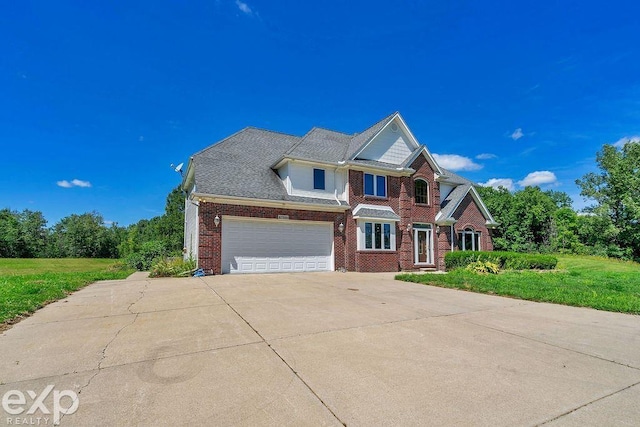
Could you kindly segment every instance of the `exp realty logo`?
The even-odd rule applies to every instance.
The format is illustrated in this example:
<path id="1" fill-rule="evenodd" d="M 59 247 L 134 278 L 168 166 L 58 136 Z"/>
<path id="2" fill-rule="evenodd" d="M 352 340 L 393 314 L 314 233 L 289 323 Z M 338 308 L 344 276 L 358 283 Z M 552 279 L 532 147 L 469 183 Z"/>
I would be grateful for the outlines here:
<path id="1" fill-rule="evenodd" d="M 47 385 L 39 395 L 33 390 L 27 390 L 26 394 L 18 390 L 9 390 L 2 397 L 2 407 L 7 415 L 6 420 L 6 425 L 59 425 L 61 415 L 73 414 L 77 411 L 79 404 L 79 399 L 77 394 L 71 390 L 54 390 L 54 385 Z M 51 395 L 50 399 L 47 398 Z"/>

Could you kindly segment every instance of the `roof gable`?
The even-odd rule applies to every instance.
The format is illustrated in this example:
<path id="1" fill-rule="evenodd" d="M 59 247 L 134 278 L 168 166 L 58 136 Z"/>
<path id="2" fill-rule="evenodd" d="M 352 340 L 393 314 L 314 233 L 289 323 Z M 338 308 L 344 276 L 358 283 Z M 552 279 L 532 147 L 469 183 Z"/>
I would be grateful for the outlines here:
<path id="1" fill-rule="evenodd" d="M 479 194 L 473 185 L 469 184 L 465 184 L 457 186 L 449 194 L 441 203 L 441 209 L 436 216 L 436 222 L 440 224 L 451 223 L 456 222 L 456 218 L 454 218 L 454 214 L 467 195 L 471 195 L 473 199 L 486 221 L 487 226 L 494 226 L 498 225 L 481 199 Z"/>

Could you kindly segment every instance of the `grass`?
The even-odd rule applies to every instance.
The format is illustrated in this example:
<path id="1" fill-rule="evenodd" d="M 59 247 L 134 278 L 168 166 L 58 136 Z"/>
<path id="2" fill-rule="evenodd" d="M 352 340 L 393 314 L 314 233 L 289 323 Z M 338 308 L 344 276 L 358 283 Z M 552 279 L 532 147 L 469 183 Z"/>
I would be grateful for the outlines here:
<path id="1" fill-rule="evenodd" d="M 62 298 L 72 292 L 98 280 L 110 280 L 126 278 L 134 270 L 121 266 L 116 260 L 108 259 L 0 259 L 0 331 L 47 304 Z"/>
<path id="2" fill-rule="evenodd" d="M 548 302 L 574 306 L 587 307 L 609 311 L 640 314 L 640 264 L 597 257 L 583 256 L 557 255 L 559 261 L 557 269 L 549 272 L 531 271 L 505 271 L 498 274 L 478 274 L 460 268 L 443 275 L 425 274 L 398 274 L 395 279 L 443 287 L 467 290 L 475 292 L 500 295 L 526 300 Z"/>

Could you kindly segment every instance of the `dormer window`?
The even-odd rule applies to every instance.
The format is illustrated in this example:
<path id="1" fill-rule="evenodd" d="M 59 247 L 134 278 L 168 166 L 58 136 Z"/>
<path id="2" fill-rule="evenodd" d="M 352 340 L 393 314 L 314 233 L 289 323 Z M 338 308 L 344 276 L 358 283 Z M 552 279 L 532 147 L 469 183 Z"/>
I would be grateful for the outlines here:
<path id="1" fill-rule="evenodd" d="M 381 197 L 386 197 L 386 176 L 380 175 L 376 175 L 364 173 L 364 193 L 365 195 Z"/>
<path id="2" fill-rule="evenodd" d="M 323 169 L 318 169 L 314 168 L 313 171 L 313 188 L 317 190 L 325 190 L 325 170 Z"/>
<path id="3" fill-rule="evenodd" d="M 424 180 L 420 179 L 416 179 L 414 185 L 414 199 L 416 204 L 429 204 L 429 188 L 428 183 Z"/>

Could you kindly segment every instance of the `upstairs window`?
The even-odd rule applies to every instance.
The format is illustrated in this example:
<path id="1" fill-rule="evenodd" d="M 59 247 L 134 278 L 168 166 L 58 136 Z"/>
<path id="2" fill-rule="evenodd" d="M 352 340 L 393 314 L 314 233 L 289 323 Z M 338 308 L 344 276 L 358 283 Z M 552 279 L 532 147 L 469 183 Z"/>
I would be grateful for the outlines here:
<path id="1" fill-rule="evenodd" d="M 429 196 L 428 183 L 423 180 L 419 179 L 415 180 L 414 189 L 414 196 L 416 204 L 429 204 Z"/>
<path id="2" fill-rule="evenodd" d="M 386 176 L 369 174 L 365 172 L 364 177 L 364 194 L 367 195 L 381 197 L 386 197 Z"/>
<path id="3" fill-rule="evenodd" d="M 480 251 L 480 232 L 477 232 L 470 228 L 466 228 L 465 230 L 458 233 L 458 248 L 463 251 Z"/>
<path id="4" fill-rule="evenodd" d="M 313 171 L 313 188 L 317 190 L 325 190 L 325 170 L 323 169 L 318 169 L 314 168 Z"/>

